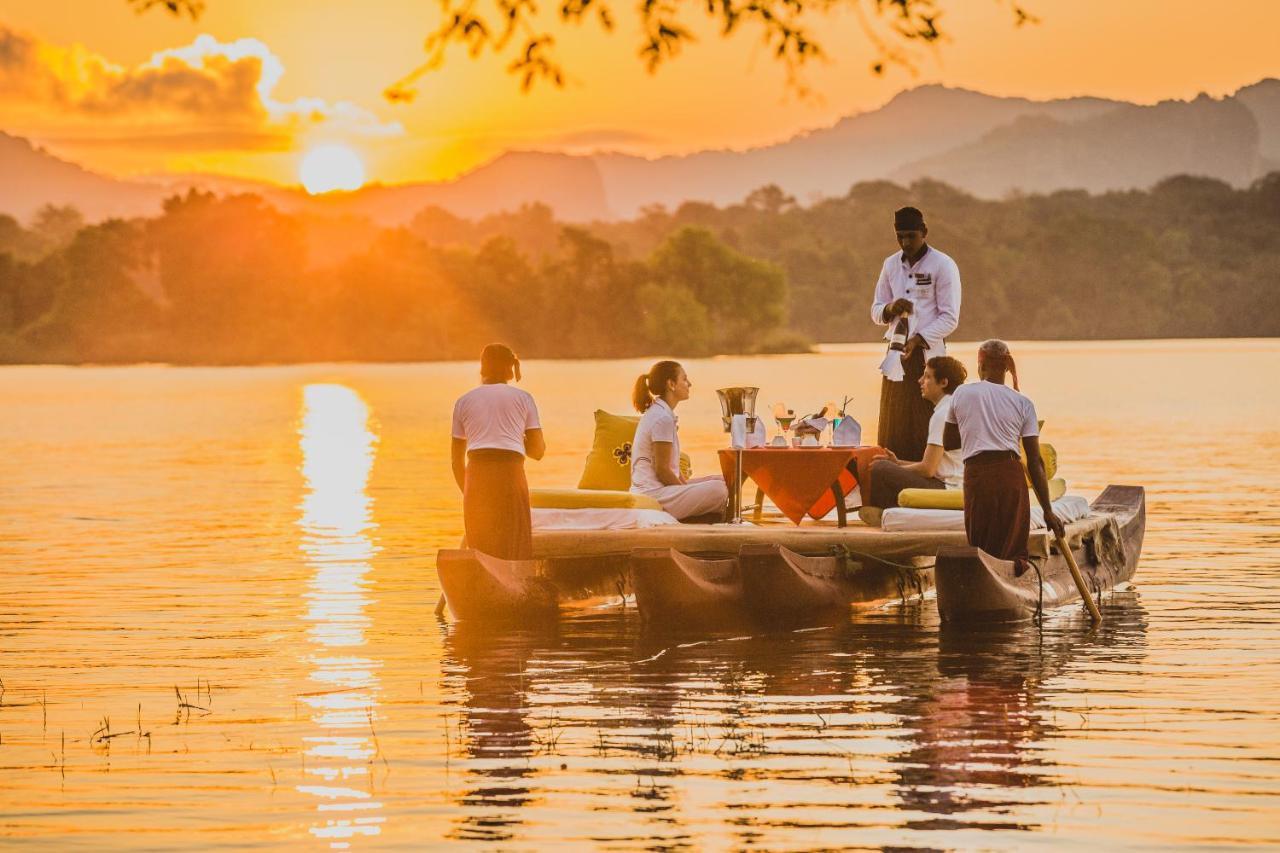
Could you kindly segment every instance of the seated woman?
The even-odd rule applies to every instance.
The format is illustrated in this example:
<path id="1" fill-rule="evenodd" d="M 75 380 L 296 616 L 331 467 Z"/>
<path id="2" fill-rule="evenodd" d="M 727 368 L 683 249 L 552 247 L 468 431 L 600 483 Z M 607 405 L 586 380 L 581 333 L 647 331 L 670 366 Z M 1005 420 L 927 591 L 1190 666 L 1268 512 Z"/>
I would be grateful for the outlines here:
<path id="1" fill-rule="evenodd" d="M 686 480 L 679 471 L 680 446 L 674 409 L 680 402 L 689 398 L 691 386 L 685 371 L 679 363 L 672 361 L 659 361 L 636 381 L 633 392 L 633 403 L 642 416 L 632 443 L 631 491 L 655 498 L 667 513 L 682 521 L 713 515 L 715 520 L 723 520 L 729 490 L 722 477 L 718 475 Z"/>
<path id="2" fill-rule="evenodd" d="M 864 509 L 873 508 L 868 512 L 859 512 L 864 521 L 878 523 L 879 510 L 898 506 L 898 495 L 905 488 L 943 489 L 963 487 L 964 467 L 958 451 L 946 451 L 943 446 L 943 434 L 951 404 L 951 395 L 967 379 L 967 371 L 958 360 L 945 356 L 929 359 L 919 381 L 922 397 L 934 405 L 934 410 L 929 422 L 927 442 L 922 461 L 901 461 L 889 450 L 889 457 L 873 462 L 870 469 L 871 493 L 864 496 Z"/>
<path id="3" fill-rule="evenodd" d="M 509 347 L 491 343 L 482 351 L 480 367 L 481 385 L 460 397 L 455 404 L 452 421 L 452 469 L 456 483 L 463 493 L 464 546 L 504 560 L 529 559 L 533 557 L 530 498 L 524 470 L 525 456 L 539 461 L 545 453 L 545 443 L 534 398 L 527 392 L 506 384 L 512 379 L 521 380 L 520 361 Z"/>

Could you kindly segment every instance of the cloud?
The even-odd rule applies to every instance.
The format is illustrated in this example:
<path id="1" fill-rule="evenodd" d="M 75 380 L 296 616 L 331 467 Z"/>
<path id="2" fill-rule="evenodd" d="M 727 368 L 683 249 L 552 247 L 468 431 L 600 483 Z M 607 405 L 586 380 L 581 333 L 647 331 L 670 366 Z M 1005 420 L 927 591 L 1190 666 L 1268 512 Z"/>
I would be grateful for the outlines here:
<path id="1" fill-rule="evenodd" d="M 383 122 L 370 111 L 348 101 L 330 102 L 320 98 L 301 98 L 290 101 L 278 101 L 273 94 L 285 72 L 283 64 L 262 41 L 250 38 L 224 43 L 208 35 L 201 35 L 190 45 L 156 52 L 148 61 L 133 67 L 120 66 L 80 46 L 54 46 L 0 25 L 0 102 L 73 114 L 83 122 L 166 125 L 178 121 L 187 132 L 240 131 L 301 134 L 315 129 L 350 136 L 394 136 L 404 133 L 398 122 Z"/>

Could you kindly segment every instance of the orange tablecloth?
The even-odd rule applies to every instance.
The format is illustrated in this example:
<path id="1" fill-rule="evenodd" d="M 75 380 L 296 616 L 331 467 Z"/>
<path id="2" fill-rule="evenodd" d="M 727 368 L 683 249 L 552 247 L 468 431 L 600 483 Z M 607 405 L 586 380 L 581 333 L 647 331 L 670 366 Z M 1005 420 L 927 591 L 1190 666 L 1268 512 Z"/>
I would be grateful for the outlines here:
<path id="1" fill-rule="evenodd" d="M 859 486 L 864 502 L 870 497 L 870 464 L 876 459 L 887 455 L 886 449 L 878 446 L 862 446 L 851 449 L 856 460 L 857 476 L 847 470 L 841 471 L 839 476 L 841 493 L 848 495 L 855 485 Z M 816 500 L 809 510 L 809 515 L 816 519 L 824 518 L 834 507 L 834 498 L 829 489 Z"/>
<path id="2" fill-rule="evenodd" d="M 743 470 L 788 518 L 798 525 L 808 511 L 839 479 L 846 466 L 856 455 L 857 448 L 754 448 L 743 451 Z M 719 459 L 726 482 L 732 484 L 735 470 L 735 450 L 722 448 L 719 452 Z M 834 504 L 834 496 L 829 496 L 828 511 Z"/>

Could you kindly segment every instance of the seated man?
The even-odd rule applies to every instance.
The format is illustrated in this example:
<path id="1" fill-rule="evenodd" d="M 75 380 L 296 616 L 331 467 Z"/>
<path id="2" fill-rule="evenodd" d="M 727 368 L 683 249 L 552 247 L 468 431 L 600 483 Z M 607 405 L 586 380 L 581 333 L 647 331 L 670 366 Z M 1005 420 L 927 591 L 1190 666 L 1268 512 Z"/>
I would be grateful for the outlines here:
<path id="1" fill-rule="evenodd" d="M 922 459 L 918 461 L 899 460 L 891 450 L 887 458 L 877 459 L 870 467 L 870 489 L 859 515 L 869 524 L 878 524 L 881 510 L 898 506 L 898 495 L 905 488 L 941 489 L 962 487 L 964 470 L 959 452 L 944 450 L 943 435 L 951 405 L 951 396 L 967 377 L 967 371 L 959 361 L 946 355 L 928 360 L 919 382 L 922 397 L 933 405 L 926 446 Z"/>

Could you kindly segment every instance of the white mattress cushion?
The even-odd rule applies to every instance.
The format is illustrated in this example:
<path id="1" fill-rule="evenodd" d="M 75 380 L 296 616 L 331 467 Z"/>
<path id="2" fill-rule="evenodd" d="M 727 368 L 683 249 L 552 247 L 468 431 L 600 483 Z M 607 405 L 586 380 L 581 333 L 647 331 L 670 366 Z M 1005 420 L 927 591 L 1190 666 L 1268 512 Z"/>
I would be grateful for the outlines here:
<path id="1" fill-rule="evenodd" d="M 885 510 L 882 517 L 881 526 L 884 530 L 897 532 L 908 531 L 941 531 L 964 530 L 963 510 L 915 509 L 898 507 Z M 1089 513 L 1089 503 L 1084 497 L 1073 495 L 1064 495 L 1052 504 L 1055 512 L 1065 524 L 1087 517 Z M 1033 500 L 1030 513 L 1030 530 L 1044 529 L 1043 512 L 1038 504 Z"/>
<path id="2" fill-rule="evenodd" d="M 603 508 L 562 509 L 544 508 L 533 508 L 531 512 L 533 530 L 607 530 L 644 528 L 679 523 L 677 519 L 664 511 L 651 509 Z"/>

